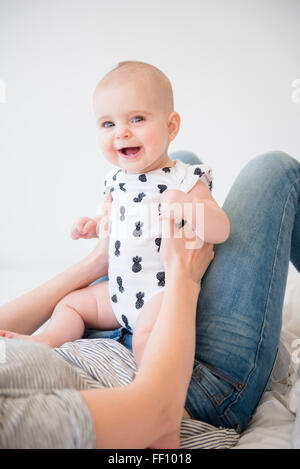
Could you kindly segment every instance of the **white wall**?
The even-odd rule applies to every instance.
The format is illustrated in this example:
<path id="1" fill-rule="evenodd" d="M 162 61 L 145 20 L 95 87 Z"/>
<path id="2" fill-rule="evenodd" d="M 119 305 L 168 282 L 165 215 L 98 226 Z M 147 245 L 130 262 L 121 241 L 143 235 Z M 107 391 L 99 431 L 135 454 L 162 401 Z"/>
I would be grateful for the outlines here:
<path id="1" fill-rule="evenodd" d="M 182 130 L 169 150 L 187 149 L 194 151 L 213 167 L 215 178 L 214 197 L 221 204 L 239 171 L 253 156 L 274 149 L 285 150 L 300 161 L 299 125 L 300 121 L 300 104 L 292 101 L 292 82 L 300 76 L 300 0 L 113 0 L 0 0 L 0 79 L 6 86 L 6 100 L 0 101 L 0 269 L 60 269 L 69 265 L 91 249 L 94 241 L 71 241 L 69 231 L 75 219 L 82 215 L 93 216 L 100 196 L 103 176 L 111 167 L 100 154 L 97 147 L 96 130 L 91 101 L 94 86 L 107 70 L 121 60 L 142 60 L 158 66 L 169 76 L 174 88 L 176 109 L 182 116 Z"/>

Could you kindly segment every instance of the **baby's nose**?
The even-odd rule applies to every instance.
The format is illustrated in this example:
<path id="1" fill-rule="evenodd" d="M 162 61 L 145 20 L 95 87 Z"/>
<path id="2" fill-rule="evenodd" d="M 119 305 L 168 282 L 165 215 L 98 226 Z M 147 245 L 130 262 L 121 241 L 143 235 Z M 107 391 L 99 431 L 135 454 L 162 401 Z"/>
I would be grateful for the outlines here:
<path id="1" fill-rule="evenodd" d="M 131 134 L 129 128 L 125 126 L 121 126 L 116 128 L 116 138 L 120 138 L 118 139 L 124 138 L 128 138 Z"/>

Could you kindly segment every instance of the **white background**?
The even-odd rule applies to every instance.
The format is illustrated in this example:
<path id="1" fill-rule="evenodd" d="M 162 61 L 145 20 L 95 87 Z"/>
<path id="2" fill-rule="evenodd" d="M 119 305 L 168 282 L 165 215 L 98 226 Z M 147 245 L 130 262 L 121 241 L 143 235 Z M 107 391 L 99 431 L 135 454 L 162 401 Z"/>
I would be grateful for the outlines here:
<path id="1" fill-rule="evenodd" d="M 118 62 L 124 60 L 140 60 L 151 63 L 164 71 L 173 85 L 176 111 L 182 116 L 182 128 L 169 151 L 184 149 L 195 151 L 214 171 L 214 196 L 221 206 L 231 185 L 241 169 L 253 156 L 272 150 L 283 150 L 300 161 L 300 103 L 293 102 L 293 81 L 300 77 L 300 0 L 294 0 L 91 0 L 0 0 L 0 78 L 6 89 L 6 97 L 0 101 L 0 302 L 7 299 L 11 291 L 19 293 L 14 285 L 21 278 L 21 290 L 27 288 L 26 277 L 30 270 L 37 284 L 74 262 L 91 250 L 95 240 L 71 241 L 69 234 L 73 222 L 82 215 L 93 216 L 102 194 L 103 175 L 112 167 L 98 151 L 95 122 L 92 107 L 92 93 L 99 79 Z"/>

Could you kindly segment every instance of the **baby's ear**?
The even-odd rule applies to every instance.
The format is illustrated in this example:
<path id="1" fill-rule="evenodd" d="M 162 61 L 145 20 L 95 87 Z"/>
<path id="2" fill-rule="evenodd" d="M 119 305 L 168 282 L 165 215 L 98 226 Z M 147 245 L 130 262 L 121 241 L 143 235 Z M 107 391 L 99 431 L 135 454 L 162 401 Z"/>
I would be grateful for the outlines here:
<path id="1" fill-rule="evenodd" d="M 180 129 L 180 125 L 181 121 L 180 115 L 176 112 L 172 112 L 169 116 L 168 121 L 168 125 L 169 141 L 170 141 L 174 140 L 178 133 Z"/>

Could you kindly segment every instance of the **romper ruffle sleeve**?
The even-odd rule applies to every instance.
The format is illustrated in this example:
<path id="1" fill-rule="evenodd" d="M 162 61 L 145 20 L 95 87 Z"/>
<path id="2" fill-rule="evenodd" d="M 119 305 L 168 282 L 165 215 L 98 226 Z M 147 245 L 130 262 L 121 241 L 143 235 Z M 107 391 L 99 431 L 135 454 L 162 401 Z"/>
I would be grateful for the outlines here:
<path id="1" fill-rule="evenodd" d="M 200 180 L 206 184 L 210 191 L 212 191 L 212 184 L 213 179 L 212 174 L 212 170 L 209 166 L 205 164 L 191 165 L 183 164 L 185 165 L 181 165 L 182 169 L 181 181 L 179 183 L 179 189 L 186 193 L 190 191 L 199 180 Z"/>

